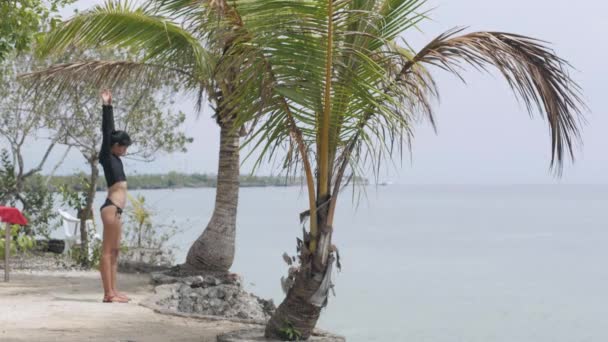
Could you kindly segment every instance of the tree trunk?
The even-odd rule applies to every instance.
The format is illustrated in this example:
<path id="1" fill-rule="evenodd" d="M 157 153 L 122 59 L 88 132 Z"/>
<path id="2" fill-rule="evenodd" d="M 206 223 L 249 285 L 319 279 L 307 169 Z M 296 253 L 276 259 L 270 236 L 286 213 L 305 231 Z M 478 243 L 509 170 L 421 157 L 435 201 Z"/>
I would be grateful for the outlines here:
<path id="1" fill-rule="evenodd" d="M 320 289 L 324 278 L 332 271 L 328 266 L 334 261 L 328 259 L 330 252 L 331 238 L 333 230 L 328 220 L 328 205 L 318 208 L 317 224 L 319 231 L 317 250 L 313 253 L 309 252 L 310 244 L 301 251 L 300 260 L 301 266 L 295 277 L 294 283 L 288 292 L 286 297 L 269 320 L 266 326 L 265 334 L 267 338 L 276 338 L 286 340 L 305 340 L 310 337 L 318 321 L 322 307 L 313 304 L 311 299 L 314 295 L 316 300 L 324 296 L 315 293 Z M 318 305 L 326 305 L 326 297 L 322 302 Z M 319 201 L 318 205 L 322 204 L 325 200 Z M 304 237 L 305 244 L 307 239 Z"/>
<path id="2" fill-rule="evenodd" d="M 138 237 L 137 246 L 138 248 L 142 248 L 142 236 L 143 228 L 143 224 L 142 222 L 139 226 L 138 233 Z"/>
<path id="3" fill-rule="evenodd" d="M 287 340 L 305 340 L 309 338 L 313 331 L 320 316 L 321 308 L 311 304 L 310 299 L 320 286 L 320 281 L 315 280 L 311 274 L 309 266 L 300 270 L 295 277 L 295 283 L 288 292 L 286 297 L 279 306 L 266 325 L 265 336 L 269 338 Z"/>
<path id="4" fill-rule="evenodd" d="M 186 266 L 199 270 L 222 271 L 227 272 L 232 265 L 234 259 L 235 247 L 236 221 L 239 186 L 239 132 L 233 129 L 234 124 L 233 120 L 227 120 L 221 123 L 219 161 L 215 205 L 212 216 L 206 228 L 202 234 L 192 245 L 187 255 Z"/>
<path id="5" fill-rule="evenodd" d="M 79 215 L 80 221 L 81 243 L 81 264 L 85 267 L 90 267 L 89 252 L 89 238 L 87 228 L 86 221 L 93 218 L 92 208 L 96 192 L 96 186 L 99 174 L 99 170 L 97 166 L 97 156 L 94 155 L 88 160 L 91 170 L 87 192 L 86 203 L 85 208 L 83 208 Z"/>

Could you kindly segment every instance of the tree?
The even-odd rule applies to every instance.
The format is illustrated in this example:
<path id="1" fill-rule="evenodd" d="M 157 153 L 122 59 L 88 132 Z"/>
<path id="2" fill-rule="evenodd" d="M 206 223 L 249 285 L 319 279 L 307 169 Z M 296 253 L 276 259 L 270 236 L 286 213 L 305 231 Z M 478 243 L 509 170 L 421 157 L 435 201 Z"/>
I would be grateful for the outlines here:
<path id="1" fill-rule="evenodd" d="M 460 76 L 462 68 L 468 65 L 480 70 L 495 66 L 530 112 L 535 109 L 544 114 L 550 129 L 552 145 L 551 165 L 559 172 L 564 159 L 572 156 L 579 134 L 583 104 L 580 98 L 580 90 L 567 73 L 568 64 L 537 40 L 515 34 L 495 32 L 478 32 L 461 35 L 461 30 L 445 32 L 416 53 L 406 45 L 397 44 L 397 39 L 425 18 L 419 11 L 423 0 L 334 1 L 328 0 L 279 1 L 263 0 L 235 0 L 230 2 L 238 11 L 242 24 L 243 38 L 234 44 L 218 68 L 220 72 L 238 67 L 241 84 L 225 103 L 238 113 L 237 123 L 260 120 L 247 143 L 256 143 L 261 158 L 277 156 L 277 145 L 287 148 L 285 165 L 300 165 L 305 175 L 310 209 L 300 217 L 310 217 L 309 225 L 298 243 L 298 267 L 292 268 L 287 295 L 266 326 L 266 336 L 289 339 L 309 337 L 327 300 L 331 285 L 331 271 L 338 251 L 332 242 L 336 204 L 343 186 L 350 177 L 371 166 L 375 171 L 382 161 L 399 154 L 412 138 L 413 125 L 417 118 L 424 117 L 434 123 L 431 100 L 438 95 L 435 80 L 427 67 L 437 67 Z"/>
<path id="2" fill-rule="evenodd" d="M 235 113 L 223 104 L 223 100 L 233 92 L 238 75 L 235 68 L 232 73 L 217 74 L 214 70 L 218 60 L 232 43 L 229 26 L 223 20 L 231 17 L 231 11 L 220 2 L 196 2 L 179 0 L 171 1 L 151 2 L 139 8 L 130 8 L 126 2 L 110 2 L 83 13 L 60 25 L 49 34 L 40 50 L 43 55 L 67 51 L 71 46 L 86 48 L 99 46 L 127 48 L 141 53 L 141 58 L 134 60 L 115 59 L 107 61 L 71 62 L 35 74 L 36 82 L 59 83 L 60 88 L 68 87 L 71 82 L 80 79 L 86 79 L 95 84 L 115 84 L 123 82 L 148 82 L 164 75 L 175 77 L 186 92 L 197 93 L 199 110 L 203 100 L 203 94 L 207 94 L 215 112 L 214 116 L 220 128 L 220 148 L 215 207 L 210 221 L 202 234 L 191 247 L 186 262 L 188 268 L 219 271 L 228 271 L 234 259 L 239 180 L 239 169 L 240 127 L 235 125 Z M 214 29 L 209 31 L 210 23 L 215 23 Z"/>
<path id="3" fill-rule="evenodd" d="M 61 135 L 52 121 L 48 120 L 47 113 L 52 110 L 55 102 L 51 99 L 37 99 L 16 79 L 16 75 L 27 70 L 31 65 L 37 63 L 29 55 L 23 54 L 4 63 L 0 72 L 0 140 L 6 143 L 8 147 L 3 154 L 2 176 L 4 184 L 0 190 L 0 203 L 7 203 L 20 206 L 29 220 L 28 233 L 48 235 L 48 224 L 54 215 L 52 211 L 53 203 L 52 195 L 40 177 L 39 173 L 47 162 L 50 154 L 57 145 Z M 27 160 L 23 148 L 36 140 L 44 142 L 49 141 L 42 157 L 37 161 Z M 26 163 L 35 165 L 28 168 Z"/>
<path id="4" fill-rule="evenodd" d="M 20 52 L 27 51 L 30 47 L 32 41 L 37 33 L 42 31 L 45 26 L 52 26 L 59 20 L 57 12 L 62 7 L 75 1 L 75 0 L 5 0 L 0 3 L 0 31 L 0 62 L 4 61 L 13 52 Z"/>
<path id="5" fill-rule="evenodd" d="M 185 120 L 185 114 L 181 112 L 174 112 L 169 107 L 174 104 L 172 99 L 175 88 L 174 79 L 156 79 L 148 82 L 113 88 L 116 109 L 115 120 L 121 129 L 128 131 L 135 145 L 130 148 L 128 158 L 146 161 L 152 161 L 158 152 L 186 151 L 186 145 L 193 140 L 182 133 L 182 127 Z M 55 100 L 64 110 L 48 114 L 49 118 L 56 126 L 61 127 L 62 137 L 60 143 L 77 149 L 85 159 L 90 171 L 86 184 L 86 199 L 82 208 L 78 208 L 81 221 L 82 250 L 83 264 L 87 265 L 88 237 L 86 229 L 86 220 L 91 219 L 93 214 L 92 207 L 96 193 L 99 174 L 98 156 L 102 139 L 101 134 L 99 88 L 83 79 L 79 81 L 74 81 L 67 85 L 59 85 L 60 89 L 50 83 L 34 89 L 47 94 L 37 93 L 38 97 L 43 98 L 57 94 L 61 94 Z M 102 51 L 77 52 L 73 50 L 69 52 L 70 57 L 76 56 L 83 61 L 110 58 L 129 60 L 129 53 Z"/>

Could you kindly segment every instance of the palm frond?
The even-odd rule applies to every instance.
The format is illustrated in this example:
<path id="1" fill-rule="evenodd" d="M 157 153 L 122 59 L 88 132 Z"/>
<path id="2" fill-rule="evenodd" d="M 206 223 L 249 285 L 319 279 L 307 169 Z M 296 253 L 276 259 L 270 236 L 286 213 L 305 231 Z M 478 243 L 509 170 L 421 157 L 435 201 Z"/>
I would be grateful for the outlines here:
<path id="1" fill-rule="evenodd" d="M 169 67 L 136 61 L 116 61 L 92 60 L 58 64 L 49 67 L 45 69 L 18 76 L 26 82 L 39 94 L 46 94 L 50 96 L 59 96 L 73 88 L 74 84 L 85 82 L 99 88 L 106 87 L 110 88 L 120 86 L 127 82 L 133 85 L 144 87 L 157 81 L 179 78 L 185 88 L 189 90 L 188 83 L 196 83 L 196 78 L 187 71 Z"/>
<path id="2" fill-rule="evenodd" d="M 559 173 L 567 155 L 574 159 L 574 146 L 580 141 L 580 126 L 584 120 L 582 113 L 586 107 L 581 96 L 580 88 L 571 78 L 567 70 L 569 63 L 556 55 L 553 51 L 545 46 L 542 41 L 528 37 L 509 33 L 497 32 L 479 32 L 456 36 L 464 29 L 454 29 L 437 37 L 412 58 L 408 58 L 400 72 L 402 82 L 408 82 L 414 79 L 428 79 L 427 75 L 423 75 L 415 68 L 421 64 L 435 66 L 455 74 L 462 79 L 461 73 L 465 65 L 484 71 L 493 66 L 501 73 L 518 97 L 522 100 L 531 115 L 535 108 L 546 117 L 551 132 L 552 150 L 551 166 L 557 167 Z"/>
<path id="3" fill-rule="evenodd" d="M 213 57 L 195 37 L 175 23 L 164 17 L 155 15 L 144 7 L 132 8 L 127 1 L 108 1 L 105 5 L 96 7 L 91 10 L 75 16 L 49 33 L 38 51 L 43 55 L 65 51 L 71 46 L 85 49 L 103 47 L 128 48 L 144 52 L 143 61 L 177 67 L 187 70 L 202 80 L 210 79 L 215 61 Z"/>
<path id="4" fill-rule="evenodd" d="M 329 197 L 328 222 L 332 222 L 338 194 L 344 183 L 343 179 L 360 172 L 369 165 L 378 175 L 381 164 L 393 161 L 413 139 L 413 124 L 423 118 L 435 125 L 432 102 L 440 95 L 428 67 L 437 66 L 457 74 L 467 65 L 483 70 L 493 65 L 499 69 L 530 111 L 536 105 L 548 118 L 552 134 L 552 166 L 561 166 L 566 150 L 572 157 L 574 143 L 579 137 L 580 114 L 583 107 L 579 89 L 567 73 L 568 64 L 539 42 L 530 38 L 504 33 L 478 33 L 459 38 L 452 37 L 459 32 L 448 32 L 435 40 L 418 54 L 406 44 L 400 46 L 394 39 L 426 18 L 420 7 L 426 2 L 422 0 L 346 1 L 318 0 L 289 1 L 275 0 L 233 0 L 230 4 L 238 9 L 240 25 L 229 49 L 225 51 L 218 65 L 218 75 L 238 70 L 234 89 L 222 102 L 236 114 L 239 125 L 254 121 L 259 123 L 245 145 L 260 152 L 256 166 L 266 157 L 270 160 L 281 146 L 286 149 L 285 167 L 306 164 L 307 181 L 314 177 L 317 186 L 308 186 L 312 212 Z M 332 191 L 321 191 L 325 186 Z"/>

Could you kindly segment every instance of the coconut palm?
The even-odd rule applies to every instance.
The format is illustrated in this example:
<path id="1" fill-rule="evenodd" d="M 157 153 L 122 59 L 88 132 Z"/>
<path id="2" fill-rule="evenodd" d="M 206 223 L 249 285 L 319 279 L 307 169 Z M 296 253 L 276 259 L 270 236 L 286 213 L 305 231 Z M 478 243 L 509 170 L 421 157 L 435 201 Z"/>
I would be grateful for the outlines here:
<path id="1" fill-rule="evenodd" d="M 237 125 L 254 120 L 257 124 L 246 143 L 259 151 L 259 159 L 281 156 L 280 147 L 284 147 L 285 165 L 298 165 L 305 176 L 309 210 L 301 215 L 310 219 L 298 244 L 298 266 L 290 268 L 290 277 L 284 282 L 288 294 L 267 324 L 265 336 L 289 339 L 309 337 L 327 300 L 337 248 L 332 243 L 336 205 L 341 190 L 351 177 L 371 167 L 376 170 L 381 162 L 400 154 L 412 138 L 413 124 L 420 117 L 434 123 L 432 103 L 438 92 L 431 68 L 441 69 L 459 75 L 466 65 L 485 72 L 491 67 L 496 68 L 531 113 L 538 111 L 548 121 L 552 146 L 551 166 L 559 173 L 566 158 L 573 157 L 573 148 L 578 141 L 583 107 L 579 89 L 566 72 L 570 65 L 538 40 L 520 35 L 498 32 L 480 32 L 464 34 L 461 30 L 453 30 L 441 35 L 417 52 L 397 40 L 426 17 L 420 10 L 423 0 L 233 0 L 229 3 L 237 9 L 240 23 L 238 40 L 218 65 L 218 72 L 239 68 L 239 86 L 225 102 L 237 113 Z"/>
<path id="2" fill-rule="evenodd" d="M 237 74 L 226 72 L 219 76 L 215 71 L 217 62 L 231 43 L 231 28 L 224 24 L 230 20 L 230 9 L 223 4 L 213 1 L 192 2 L 180 0 L 150 2 L 140 7 L 131 7 L 128 2 L 110 2 L 77 15 L 50 32 L 38 50 L 44 56 L 69 52 L 70 48 L 75 46 L 81 49 L 100 48 L 118 48 L 139 52 L 140 58 L 136 60 L 117 60 L 107 61 L 93 60 L 64 63 L 30 75 L 39 88 L 59 92 L 73 82 L 82 80 L 106 87 L 128 82 L 132 86 L 144 86 L 153 78 L 171 77 L 176 79 L 185 91 L 197 94 L 199 111 L 205 94 L 210 99 L 220 131 L 220 145 L 215 206 L 211 219 L 201 236 L 194 242 L 187 255 L 186 266 L 198 270 L 228 271 L 234 260 L 239 181 L 239 165 L 240 131 L 236 125 L 234 113 L 221 103 L 223 98 L 232 91 Z"/>

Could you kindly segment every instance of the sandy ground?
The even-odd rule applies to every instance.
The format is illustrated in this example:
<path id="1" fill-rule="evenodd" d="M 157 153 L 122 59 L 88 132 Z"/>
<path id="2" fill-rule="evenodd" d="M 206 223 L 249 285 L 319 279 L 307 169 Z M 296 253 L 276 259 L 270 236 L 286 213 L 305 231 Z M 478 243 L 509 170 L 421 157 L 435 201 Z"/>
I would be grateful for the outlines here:
<path id="1" fill-rule="evenodd" d="M 218 333 L 241 329 L 245 325 L 229 322 L 212 322 L 158 314 L 138 304 L 153 291 L 153 287 L 148 284 L 149 278 L 145 275 L 119 274 L 119 288 L 133 299 L 131 303 L 126 304 L 112 303 L 101 303 L 102 293 L 98 272 L 59 271 L 47 272 L 28 272 L 20 271 L 11 273 L 11 283 L 4 283 L 0 278 L 0 342 L 17 341 L 119 341 L 124 342 L 163 341 L 215 341 Z"/>

